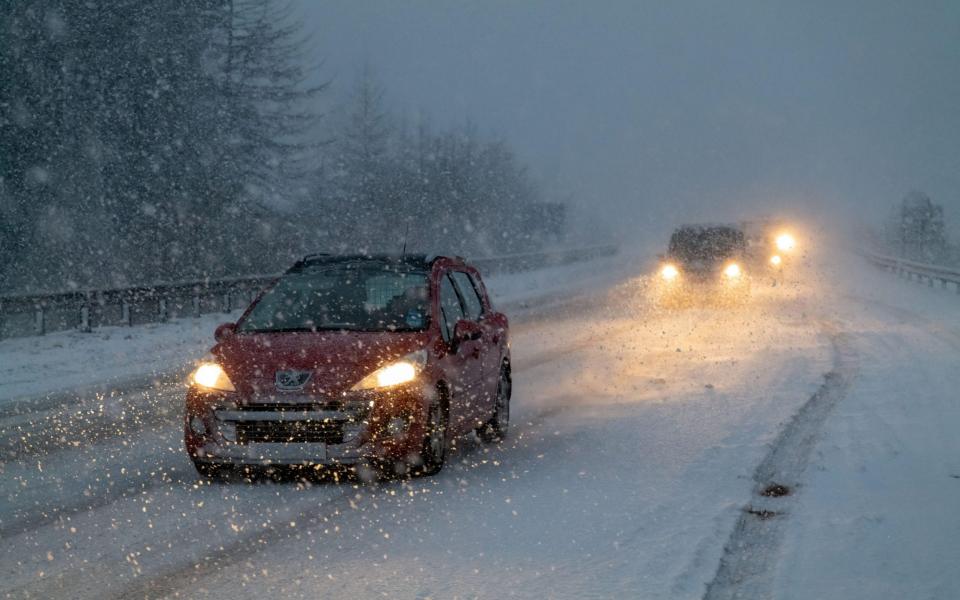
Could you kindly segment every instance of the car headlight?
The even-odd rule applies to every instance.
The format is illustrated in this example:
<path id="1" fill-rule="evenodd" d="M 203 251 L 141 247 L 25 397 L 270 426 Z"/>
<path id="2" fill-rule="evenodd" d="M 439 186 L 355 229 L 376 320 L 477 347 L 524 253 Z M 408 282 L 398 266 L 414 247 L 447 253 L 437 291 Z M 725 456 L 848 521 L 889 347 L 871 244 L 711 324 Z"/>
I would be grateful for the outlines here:
<path id="1" fill-rule="evenodd" d="M 675 266 L 671 264 L 667 264 L 662 267 L 661 271 L 661 275 L 663 279 L 669 281 L 675 279 L 679 274 L 679 270 Z"/>
<path id="2" fill-rule="evenodd" d="M 729 278 L 738 278 L 742 273 L 741 269 L 739 265 L 735 263 L 731 263 L 725 267 L 724 271 L 724 275 Z"/>
<path id="3" fill-rule="evenodd" d="M 773 255 L 770 259 L 770 264 L 774 266 L 780 266 L 782 263 L 782 258 L 778 255 Z"/>
<path id="4" fill-rule="evenodd" d="M 785 233 L 778 236 L 775 241 L 777 248 L 781 251 L 786 252 L 795 249 L 796 241 L 792 235 Z"/>
<path id="5" fill-rule="evenodd" d="M 233 392 L 235 388 L 227 375 L 220 365 L 212 362 L 202 364 L 195 370 L 191 376 L 191 381 L 195 384 L 201 387 L 213 390 Z"/>
<path id="6" fill-rule="evenodd" d="M 388 388 L 415 380 L 426 363 L 427 355 L 426 350 L 420 350 L 405 356 L 401 359 L 381 367 L 368 375 L 351 388 L 355 391 Z"/>

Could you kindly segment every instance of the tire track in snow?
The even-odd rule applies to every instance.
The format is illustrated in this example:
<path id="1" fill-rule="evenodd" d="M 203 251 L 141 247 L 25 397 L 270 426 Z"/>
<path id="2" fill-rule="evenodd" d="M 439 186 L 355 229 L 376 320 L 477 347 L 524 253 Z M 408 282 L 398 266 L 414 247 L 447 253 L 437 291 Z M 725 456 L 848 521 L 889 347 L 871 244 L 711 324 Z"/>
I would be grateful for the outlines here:
<path id="1" fill-rule="evenodd" d="M 715 576 L 707 585 L 703 600 L 724 600 L 738 598 L 764 599 L 771 598 L 774 569 L 777 562 L 785 528 L 785 521 L 795 503 L 795 492 L 802 484 L 802 477 L 822 426 L 838 402 L 846 395 L 858 369 L 858 358 L 848 334 L 838 331 L 835 325 L 824 323 L 821 327 L 829 337 L 834 355 L 832 370 L 824 376 L 824 383 L 791 418 L 780 432 L 766 455 L 754 472 L 755 489 L 749 505 L 745 506 L 726 544 Z M 773 486 L 785 486 L 779 490 Z"/>

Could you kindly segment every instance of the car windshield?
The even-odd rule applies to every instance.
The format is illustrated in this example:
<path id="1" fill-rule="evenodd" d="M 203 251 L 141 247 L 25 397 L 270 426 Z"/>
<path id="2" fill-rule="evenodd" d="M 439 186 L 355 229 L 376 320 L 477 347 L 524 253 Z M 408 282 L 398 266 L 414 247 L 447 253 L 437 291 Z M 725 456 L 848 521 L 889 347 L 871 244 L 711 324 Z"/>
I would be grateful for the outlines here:
<path id="1" fill-rule="evenodd" d="M 378 261 L 308 266 L 285 275 L 262 297 L 237 327 L 240 332 L 279 332 L 333 330 L 381 331 L 420 331 L 426 326 L 428 318 L 428 280 L 426 272 L 407 266 Z"/>
<path id="2" fill-rule="evenodd" d="M 684 262 L 719 260 L 732 257 L 744 251 L 745 247 L 745 239 L 742 232 L 732 227 L 684 227 L 674 232 L 670 239 L 669 252 L 671 256 Z"/>

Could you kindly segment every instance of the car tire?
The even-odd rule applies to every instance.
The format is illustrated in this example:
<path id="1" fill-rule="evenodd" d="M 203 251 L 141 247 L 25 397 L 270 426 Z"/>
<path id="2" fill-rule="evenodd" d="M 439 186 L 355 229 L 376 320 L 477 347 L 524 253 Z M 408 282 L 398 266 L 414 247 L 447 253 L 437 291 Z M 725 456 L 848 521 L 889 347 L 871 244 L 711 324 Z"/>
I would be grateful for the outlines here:
<path id="1" fill-rule="evenodd" d="M 447 439 L 449 416 L 447 408 L 445 392 L 441 389 L 438 399 L 429 406 L 427 420 L 427 430 L 423 440 L 420 456 L 420 465 L 413 471 L 414 475 L 423 476 L 434 475 L 442 469 L 445 461 L 447 449 Z"/>
<path id="2" fill-rule="evenodd" d="M 509 428 L 510 408 L 510 401 L 512 390 L 512 382 L 509 365 L 505 363 L 501 369 L 496 392 L 494 413 L 490 420 L 477 429 L 477 434 L 484 443 L 494 443 L 502 441 L 506 436 Z"/>

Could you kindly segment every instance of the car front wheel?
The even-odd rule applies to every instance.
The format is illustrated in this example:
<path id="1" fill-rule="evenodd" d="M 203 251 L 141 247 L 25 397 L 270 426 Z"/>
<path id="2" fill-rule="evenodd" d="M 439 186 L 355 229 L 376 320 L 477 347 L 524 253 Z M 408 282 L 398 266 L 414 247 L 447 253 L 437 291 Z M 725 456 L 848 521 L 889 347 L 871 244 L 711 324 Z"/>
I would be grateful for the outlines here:
<path id="1" fill-rule="evenodd" d="M 432 475 L 438 473 L 444 465 L 447 447 L 447 438 L 448 418 L 442 398 L 438 401 L 432 403 L 428 412 L 427 430 L 423 440 L 421 452 L 421 465 L 414 473 L 421 475 Z"/>

